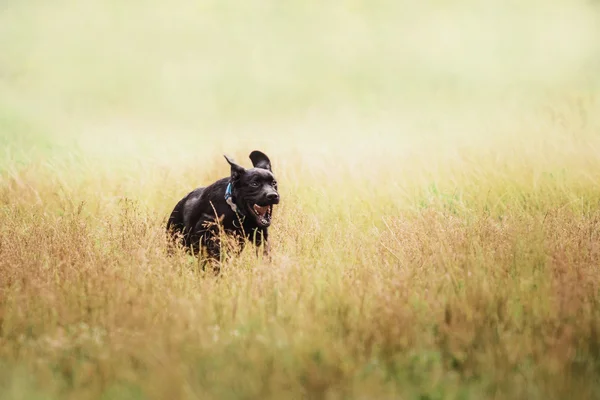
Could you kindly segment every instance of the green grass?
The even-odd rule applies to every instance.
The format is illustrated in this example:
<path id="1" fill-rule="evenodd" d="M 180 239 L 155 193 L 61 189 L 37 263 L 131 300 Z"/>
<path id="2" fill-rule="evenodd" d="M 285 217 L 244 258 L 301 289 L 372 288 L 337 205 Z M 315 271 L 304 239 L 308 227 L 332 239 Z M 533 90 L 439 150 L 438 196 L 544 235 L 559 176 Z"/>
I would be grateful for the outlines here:
<path id="1" fill-rule="evenodd" d="M 600 397 L 600 134 L 598 10 L 586 2 L 410 2 L 219 1 L 6 1 L 0 10 L 0 399 L 238 399 L 242 398 L 403 399 L 587 399 Z M 276 209 L 272 231 L 273 261 L 256 258 L 250 248 L 223 266 L 220 277 L 204 276 L 194 259 L 181 252 L 167 257 L 164 226 L 173 205 L 189 191 L 229 174 L 224 152 L 248 167 L 248 154 L 256 148 L 270 155 L 283 200 Z"/>

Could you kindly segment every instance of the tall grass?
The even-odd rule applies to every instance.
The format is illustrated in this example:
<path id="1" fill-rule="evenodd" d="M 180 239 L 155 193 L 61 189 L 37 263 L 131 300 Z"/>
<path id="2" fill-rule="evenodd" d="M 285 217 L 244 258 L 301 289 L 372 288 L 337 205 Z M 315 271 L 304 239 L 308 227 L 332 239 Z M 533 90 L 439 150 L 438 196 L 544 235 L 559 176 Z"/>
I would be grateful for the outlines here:
<path id="1" fill-rule="evenodd" d="M 386 2 L 192 2 L 30 1 L 4 1 L 0 14 L 0 397 L 4 399 L 418 398 L 423 399 L 600 398 L 600 108 L 595 70 L 599 64 L 597 10 L 582 2 Z M 282 194 L 272 229 L 273 260 L 258 259 L 250 248 L 223 266 L 220 277 L 205 276 L 194 259 L 182 252 L 167 256 L 164 229 L 169 211 L 186 192 L 229 174 L 223 152 L 249 166 L 248 154 L 258 148 L 270 155 Z"/>

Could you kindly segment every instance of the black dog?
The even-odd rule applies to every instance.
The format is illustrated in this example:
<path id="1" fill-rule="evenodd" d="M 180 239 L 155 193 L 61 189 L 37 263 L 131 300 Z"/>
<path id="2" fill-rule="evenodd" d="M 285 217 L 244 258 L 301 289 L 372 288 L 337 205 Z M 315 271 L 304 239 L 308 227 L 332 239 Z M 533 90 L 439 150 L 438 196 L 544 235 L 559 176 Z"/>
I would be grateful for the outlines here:
<path id="1" fill-rule="evenodd" d="M 219 262 L 221 255 L 221 244 L 219 239 L 220 227 L 226 233 L 237 238 L 242 247 L 245 239 L 251 240 L 258 246 L 264 244 L 265 252 L 268 252 L 268 227 L 270 226 L 273 213 L 273 206 L 279 203 L 280 198 L 277 188 L 277 183 L 271 169 L 271 162 L 265 154 L 259 151 L 253 151 L 250 155 L 254 168 L 245 169 L 226 156 L 225 157 L 231 168 L 231 176 L 220 180 L 206 187 L 201 187 L 191 192 L 176 205 L 167 224 L 167 230 L 173 239 L 180 238 L 184 246 L 197 255 L 204 248 L 210 260 Z"/>

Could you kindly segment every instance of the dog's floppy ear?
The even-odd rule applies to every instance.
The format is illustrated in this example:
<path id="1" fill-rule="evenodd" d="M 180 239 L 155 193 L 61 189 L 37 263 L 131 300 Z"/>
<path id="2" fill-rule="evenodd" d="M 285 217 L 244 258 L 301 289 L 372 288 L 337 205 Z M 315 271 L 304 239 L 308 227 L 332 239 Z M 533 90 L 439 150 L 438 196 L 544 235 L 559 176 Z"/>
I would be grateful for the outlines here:
<path id="1" fill-rule="evenodd" d="M 255 150 L 249 156 L 255 168 L 259 168 L 268 170 L 272 172 L 271 165 L 271 163 L 268 157 L 263 153 L 259 151 Z"/>
<path id="2" fill-rule="evenodd" d="M 236 163 L 231 158 L 226 155 L 224 155 L 225 158 L 230 165 L 231 167 L 231 177 L 234 181 L 238 179 L 245 171 L 245 169 L 241 166 Z"/>

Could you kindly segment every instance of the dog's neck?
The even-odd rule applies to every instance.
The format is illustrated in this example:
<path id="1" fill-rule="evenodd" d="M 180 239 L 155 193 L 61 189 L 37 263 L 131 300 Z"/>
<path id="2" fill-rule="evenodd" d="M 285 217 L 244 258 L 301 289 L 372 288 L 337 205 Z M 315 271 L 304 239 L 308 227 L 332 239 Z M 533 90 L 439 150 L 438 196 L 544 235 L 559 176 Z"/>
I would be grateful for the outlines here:
<path id="1" fill-rule="evenodd" d="M 235 203 L 233 200 L 233 196 L 232 191 L 233 187 L 232 186 L 232 182 L 229 182 L 226 189 L 225 196 L 225 200 L 226 202 L 230 207 L 234 213 L 244 216 L 244 213 L 240 209 Z"/>

